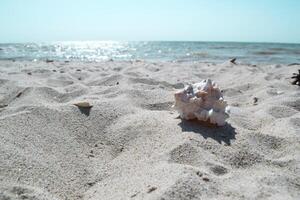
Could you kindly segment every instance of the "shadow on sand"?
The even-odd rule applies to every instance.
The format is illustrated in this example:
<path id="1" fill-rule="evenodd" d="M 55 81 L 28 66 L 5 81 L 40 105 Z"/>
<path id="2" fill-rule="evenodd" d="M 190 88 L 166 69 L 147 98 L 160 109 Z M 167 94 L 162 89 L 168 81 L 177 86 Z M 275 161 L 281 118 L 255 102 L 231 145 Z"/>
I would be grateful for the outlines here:
<path id="1" fill-rule="evenodd" d="M 209 124 L 206 122 L 201 122 L 197 120 L 192 120 L 186 121 L 188 120 L 183 120 L 178 124 L 182 129 L 182 131 L 187 132 L 192 132 L 200 134 L 206 139 L 211 138 L 215 140 L 219 143 L 221 144 L 223 142 L 227 144 L 227 145 L 231 145 L 231 140 L 234 140 L 236 135 L 235 128 L 230 125 L 231 124 L 226 123 L 226 125 L 219 127 L 215 125 Z"/>
<path id="2" fill-rule="evenodd" d="M 91 115 L 90 114 L 91 107 L 78 107 L 78 108 L 82 114 L 86 115 L 87 116 Z"/>

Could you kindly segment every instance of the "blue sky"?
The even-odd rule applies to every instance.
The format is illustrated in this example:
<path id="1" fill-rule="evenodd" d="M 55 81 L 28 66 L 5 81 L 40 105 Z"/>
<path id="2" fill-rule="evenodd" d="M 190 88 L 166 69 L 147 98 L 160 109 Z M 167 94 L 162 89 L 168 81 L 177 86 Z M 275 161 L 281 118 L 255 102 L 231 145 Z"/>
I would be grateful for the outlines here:
<path id="1" fill-rule="evenodd" d="M 295 43 L 300 43 L 300 0 L 295 0 L 0 0 L 0 42 L 25 42 L 89 40 L 169 40 L 204 41 L 282 42 Z"/>

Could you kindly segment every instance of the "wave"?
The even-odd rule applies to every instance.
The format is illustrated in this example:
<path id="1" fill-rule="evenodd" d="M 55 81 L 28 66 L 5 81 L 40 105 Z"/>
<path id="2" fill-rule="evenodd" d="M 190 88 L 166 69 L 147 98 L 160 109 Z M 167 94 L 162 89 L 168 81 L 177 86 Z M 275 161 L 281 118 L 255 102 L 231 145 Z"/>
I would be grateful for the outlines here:
<path id="1" fill-rule="evenodd" d="M 211 55 L 207 52 L 192 52 L 191 55 L 193 56 L 206 58 L 210 56 Z"/>
<path id="2" fill-rule="evenodd" d="M 272 51 L 255 51 L 257 52 L 253 52 L 253 54 L 258 55 L 273 55 L 278 54 L 278 52 Z"/>

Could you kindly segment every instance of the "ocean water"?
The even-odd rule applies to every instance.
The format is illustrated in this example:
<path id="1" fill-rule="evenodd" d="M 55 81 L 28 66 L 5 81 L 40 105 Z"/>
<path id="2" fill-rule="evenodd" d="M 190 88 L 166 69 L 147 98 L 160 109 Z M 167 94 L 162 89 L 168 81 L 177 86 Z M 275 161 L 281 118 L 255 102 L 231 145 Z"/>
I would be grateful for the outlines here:
<path id="1" fill-rule="evenodd" d="M 82 41 L 78 42 L 73 42 L 32 43 L 14 43 L 0 44 L 0 60 L 24 60 L 28 61 L 35 60 L 44 60 L 48 59 L 60 61 L 94 61 L 99 62 L 109 60 L 133 60 L 137 59 L 153 61 L 169 61 L 188 62 L 192 61 L 221 63 L 231 58 L 237 57 L 238 62 L 255 64 L 259 63 L 276 64 L 300 63 L 300 44 L 258 43 L 217 42 L 129 42 L 103 41 Z"/>

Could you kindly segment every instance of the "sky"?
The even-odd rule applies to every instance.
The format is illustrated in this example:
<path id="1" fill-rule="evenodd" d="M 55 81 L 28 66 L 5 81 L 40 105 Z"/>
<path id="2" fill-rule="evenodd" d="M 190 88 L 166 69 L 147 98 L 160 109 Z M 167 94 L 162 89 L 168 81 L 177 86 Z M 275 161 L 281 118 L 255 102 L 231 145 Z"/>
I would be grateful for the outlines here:
<path id="1" fill-rule="evenodd" d="M 178 41 L 223 41 L 300 43 L 300 0 L 295 0 L 0 0 L 0 43 L 19 42 L 34 42 L 98 40 L 141 41 L 157 40 Z"/>

